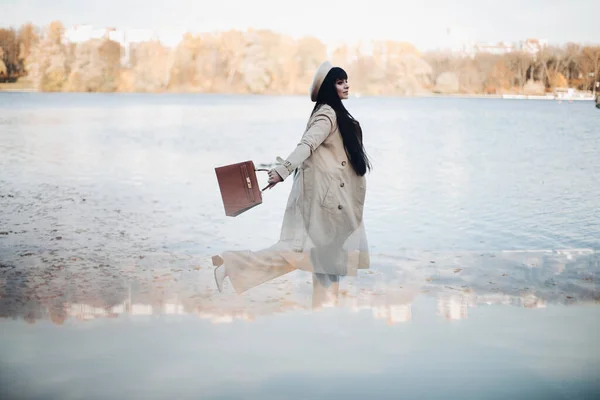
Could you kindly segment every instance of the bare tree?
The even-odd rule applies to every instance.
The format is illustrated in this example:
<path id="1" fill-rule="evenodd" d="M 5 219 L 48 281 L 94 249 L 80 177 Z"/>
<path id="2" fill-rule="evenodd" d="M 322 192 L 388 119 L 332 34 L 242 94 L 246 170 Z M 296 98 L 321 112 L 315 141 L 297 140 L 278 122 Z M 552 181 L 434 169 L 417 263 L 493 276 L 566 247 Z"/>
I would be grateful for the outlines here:
<path id="1" fill-rule="evenodd" d="M 228 87 L 233 87 L 241 81 L 240 70 L 244 52 L 245 44 L 245 38 L 243 32 L 234 30 L 223 33 L 220 37 L 220 49 L 223 65 L 223 71 L 225 71 L 226 77 L 226 83 Z"/>
<path id="2" fill-rule="evenodd" d="M 21 76 L 27 73 L 25 66 L 26 59 L 28 58 L 31 53 L 32 48 L 38 43 L 40 39 L 38 30 L 32 23 L 28 23 L 21 26 L 19 30 L 17 35 L 17 39 L 19 44 L 19 50 L 18 54 L 20 74 Z"/>
<path id="3" fill-rule="evenodd" d="M 63 44 L 64 27 L 60 21 L 54 21 L 48 27 L 42 39 L 32 48 L 30 53 L 25 62 L 26 68 L 36 88 L 43 91 L 61 91 L 66 82 L 69 72 L 68 48 Z"/>
<path id="4" fill-rule="evenodd" d="M 11 77 L 19 76 L 19 59 L 18 61 L 19 46 L 15 30 L 11 28 L 12 29 L 0 29 L 0 46 L 3 50 L 0 60 L 5 65 L 6 71 L 6 76 Z"/>
<path id="5" fill-rule="evenodd" d="M 578 74 L 578 68 L 577 61 L 578 57 L 581 53 L 581 45 L 574 43 L 568 43 L 565 47 L 565 58 L 564 60 L 565 70 L 563 73 L 569 82 L 570 81 L 576 78 Z"/>
<path id="6" fill-rule="evenodd" d="M 507 54 L 507 62 L 516 79 L 518 83 L 519 88 L 519 92 L 522 93 L 525 85 L 527 81 L 528 74 L 530 70 L 533 60 L 532 56 L 529 54 L 521 51 Z"/>
<path id="7" fill-rule="evenodd" d="M 552 55 L 550 51 L 547 46 L 543 46 L 540 51 L 537 55 L 536 60 L 536 69 L 538 72 L 538 79 L 544 84 L 546 88 L 551 87 L 549 80 L 549 74 L 548 65 L 551 59 Z"/>
<path id="8" fill-rule="evenodd" d="M 3 59 L 4 52 L 1 46 L 0 49 L 0 77 L 2 78 L 6 77 L 7 73 L 7 69 Z"/>
<path id="9" fill-rule="evenodd" d="M 88 92 L 113 92 L 117 90 L 119 82 L 121 49 L 119 43 L 108 39 L 93 39 L 76 45 L 74 62 L 72 64 L 66 87 L 67 91 Z"/>
<path id="10" fill-rule="evenodd" d="M 515 78 L 515 74 L 508 68 L 504 60 L 500 59 L 495 63 L 490 72 L 486 77 L 485 86 L 485 93 L 494 94 L 501 94 L 505 93 L 509 91 L 513 85 L 513 82 Z"/>
<path id="11" fill-rule="evenodd" d="M 131 70 L 121 72 L 120 91 L 155 92 L 166 90 L 168 82 L 168 76 L 171 54 L 170 50 L 158 41 L 148 41 L 135 44 L 131 48 Z"/>
<path id="12" fill-rule="evenodd" d="M 583 62 L 589 66 L 587 76 L 588 82 L 591 81 L 592 91 L 595 97 L 597 90 L 596 82 L 600 82 L 600 46 L 587 46 L 583 48 Z"/>
<path id="13" fill-rule="evenodd" d="M 187 33 L 183 38 L 174 51 L 173 60 L 169 76 L 168 87 L 173 90 L 180 90 L 187 86 L 187 87 L 196 85 L 196 73 L 195 62 L 198 55 L 202 40 L 200 37 Z"/>
<path id="14" fill-rule="evenodd" d="M 308 85 L 309 85 L 315 70 L 326 57 L 326 47 L 320 40 L 314 37 L 307 36 L 300 38 L 296 44 L 296 49 L 293 63 L 297 66 L 296 76 L 294 80 L 294 91 L 301 91 L 306 92 Z M 293 68 L 290 64 L 290 68 Z"/>

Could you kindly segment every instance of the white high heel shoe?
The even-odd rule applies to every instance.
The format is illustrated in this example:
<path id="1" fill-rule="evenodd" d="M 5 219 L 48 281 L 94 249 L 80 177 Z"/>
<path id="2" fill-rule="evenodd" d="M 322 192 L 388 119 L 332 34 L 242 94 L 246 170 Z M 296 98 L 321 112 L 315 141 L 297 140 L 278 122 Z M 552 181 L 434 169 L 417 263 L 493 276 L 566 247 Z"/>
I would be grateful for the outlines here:
<path id="1" fill-rule="evenodd" d="M 219 292 L 223 293 L 223 283 L 226 276 L 226 272 L 223 259 L 217 255 L 212 257 L 212 262 L 215 267 L 214 272 L 215 281 Z"/>

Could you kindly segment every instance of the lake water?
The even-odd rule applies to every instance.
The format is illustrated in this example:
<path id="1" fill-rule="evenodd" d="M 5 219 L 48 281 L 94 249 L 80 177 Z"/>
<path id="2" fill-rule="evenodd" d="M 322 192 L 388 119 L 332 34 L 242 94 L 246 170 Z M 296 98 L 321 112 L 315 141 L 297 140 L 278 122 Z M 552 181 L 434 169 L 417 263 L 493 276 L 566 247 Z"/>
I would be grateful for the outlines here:
<path id="1" fill-rule="evenodd" d="M 369 176 L 364 218 L 372 257 L 371 269 L 342 283 L 340 302 L 334 307 L 311 311 L 311 276 L 297 271 L 238 297 L 227 283 L 225 293 L 216 293 L 209 257 L 225 250 L 266 248 L 277 240 L 291 179 L 264 194 L 264 204 L 236 218 L 225 217 L 214 172 L 216 166 L 248 160 L 267 166 L 294 150 L 313 105 L 304 97 L 197 95 L 80 94 L 0 93 L 0 310 L 3 339 L 0 345 L 0 389 L 9 398 L 378 398 L 591 398 L 600 388 L 600 171 L 600 113 L 590 102 L 558 103 L 553 101 L 429 98 L 364 98 L 348 100 L 347 108 L 361 123 L 374 168 Z"/>

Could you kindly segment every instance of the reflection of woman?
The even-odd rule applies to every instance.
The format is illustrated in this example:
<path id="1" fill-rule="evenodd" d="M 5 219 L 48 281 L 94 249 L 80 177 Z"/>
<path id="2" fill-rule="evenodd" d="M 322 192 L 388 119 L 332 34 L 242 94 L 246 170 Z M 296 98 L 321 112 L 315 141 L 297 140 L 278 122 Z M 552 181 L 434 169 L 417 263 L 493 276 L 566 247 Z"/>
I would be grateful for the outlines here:
<path id="1" fill-rule="evenodd" d="M 351 116 L 342 103 L 348 96 L 349 89 L 346 71 L 325 61 L 316 71 L 310 90 L 311 100 L 316 103 L 300 142 L 286 160 L 278 158 L 279 165 L 269 172 L 269 189 L 293 173 L 293 185 L 286 208 L 279 242 L 267 249 L 256 252 L 244 251 L 227 252 L 213 258 L 217 286 L 221 291 L 224 278 L 229 276 L 235 290 L 240 293 L 266 281 L 282 275 L 295 269 L 301 269 L 313 272 L 313 283 L 324 287 L 337 286 L 339 276 L 356 275 L 357 269 L 369 267 L 369 257 L 363 223 L 363 210 L 366 192 L 365 174 L 371 167 L 363 146 L 361 125 Z"/>

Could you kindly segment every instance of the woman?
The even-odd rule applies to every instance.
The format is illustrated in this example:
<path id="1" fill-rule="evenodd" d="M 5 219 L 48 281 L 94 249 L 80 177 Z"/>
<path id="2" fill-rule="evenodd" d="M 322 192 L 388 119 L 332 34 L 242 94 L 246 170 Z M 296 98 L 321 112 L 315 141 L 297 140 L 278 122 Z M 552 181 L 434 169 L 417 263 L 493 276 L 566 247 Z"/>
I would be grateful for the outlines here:
<path id="1" fill-rule="evenodd" d="M 226 252 L 221 256 L 213 256 L 217 286 L 221 292 L 224 279 L 228 275 L 235 290 L 240 293 L 269 280 L 296 269 L 302 269 L 313 273 L 313 285 L 326 287 L 333 286 L 336 291 L 339 276 L 356 275 L 358 269 L 369 268 L 369 258 L 363 222 L 363 210 L 366 192 L 365 174 L 371 167 L 362 142 L 362 131 L 360 125 L 345 108 L 341 101 L 348 98 L 349 88 L 346 71 L 325 61 L 315 73 L 310 90 L 311 100 L 316 103 L 299 144 L 285 160 L 276 158 L 280 165 L 269 171 L 269 189 L 293 174 L 293 185 L 287 204 L 279 242 L 270 248 L 258 252 L 242 251 Z"/>

